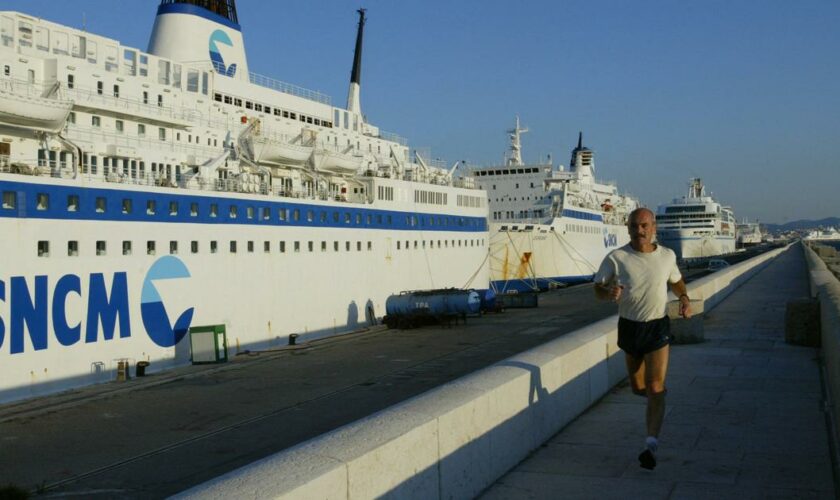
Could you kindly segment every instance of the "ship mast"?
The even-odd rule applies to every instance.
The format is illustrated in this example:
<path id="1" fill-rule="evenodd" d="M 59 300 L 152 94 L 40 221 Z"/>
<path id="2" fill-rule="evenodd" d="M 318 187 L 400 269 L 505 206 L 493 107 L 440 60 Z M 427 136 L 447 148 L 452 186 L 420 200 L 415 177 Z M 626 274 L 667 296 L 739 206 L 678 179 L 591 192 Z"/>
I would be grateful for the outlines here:
<path id="1" fill-rule="evenodd" d="M 509 154 L 506 159 L 505 164 L 507 166 L 518 166 L 523 165 L 521 154 L 521 134 L 529 132 L 528 128 L 521 128 L 519 116 L 517 114 L 515 128 L 511 129 L 507 131 L 511 141 Z"/>
<path id="2" fill-rule="evenodd" d="M 364 25 L 366 21 L 366 9 L 362 8 L 357 10 L 359 18 L 353 65 L 351 73 L 351 80 L 348 94 L 347 105 L 347 110 L 353 113 L 361 114 L 360 99 L 361 60 L 362 58 L 363 36 Z"/>

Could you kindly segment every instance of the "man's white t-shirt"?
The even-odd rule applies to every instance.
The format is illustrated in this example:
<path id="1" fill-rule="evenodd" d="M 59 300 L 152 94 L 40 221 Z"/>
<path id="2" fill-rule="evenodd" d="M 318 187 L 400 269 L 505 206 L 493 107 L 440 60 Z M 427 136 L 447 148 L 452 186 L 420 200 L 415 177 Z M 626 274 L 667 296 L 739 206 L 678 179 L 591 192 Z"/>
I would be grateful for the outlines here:
<path id="1" fill-rule="evenodd" d="M 645 253 L 636 251 L 628 244 L 612 251 L 605 257 L 594 279 L 595 283 L 609 286 L 614 283 L 624 287 L 619 301 L 619 316 L 635 321 L 650 321 L 664 317 L 667 311 L 668 291 L 667 283 L 677 283 L 682 277 L 677 265 L 676 257 L 673 251 L 658 244 L 653 252 Z"/>

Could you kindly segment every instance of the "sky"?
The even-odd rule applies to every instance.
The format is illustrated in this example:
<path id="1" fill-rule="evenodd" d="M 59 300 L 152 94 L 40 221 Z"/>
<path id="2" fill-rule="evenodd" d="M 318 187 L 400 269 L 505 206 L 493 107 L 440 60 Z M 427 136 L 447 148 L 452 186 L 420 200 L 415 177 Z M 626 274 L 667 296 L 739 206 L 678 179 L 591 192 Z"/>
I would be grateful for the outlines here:
<path id="1" fill-rule="evenodd" d="M 360 6 L 367 9 L 360 104 L 370 123 L 407 138 L 412 148 L 431 148 L 433 157 L 483 166 L 500 163 L 509 144 L 505 130 L 513 126 L 516 114 L 531 131 L 522 137 L 525 162 L 551 161 L 567 166 L 579 131 L 595 154 L 596 174 L 652 207 L 685 194 L 690 177 L 701 177 L 714 198 L 734 208 L 736 217 L 772 223 L 840 216 L 840 4 L 835 0 L 713 0 L 691 1 L 655 0 L 457 0 L 357 0 L 238 0 L 237 7 L 251 71 L 330 95 L 334 104 L 345 105 Z M 1 0 L 0 10 L 16 10 L 100 34 L 146 50 L 158 2 L 154 0 Z"/>

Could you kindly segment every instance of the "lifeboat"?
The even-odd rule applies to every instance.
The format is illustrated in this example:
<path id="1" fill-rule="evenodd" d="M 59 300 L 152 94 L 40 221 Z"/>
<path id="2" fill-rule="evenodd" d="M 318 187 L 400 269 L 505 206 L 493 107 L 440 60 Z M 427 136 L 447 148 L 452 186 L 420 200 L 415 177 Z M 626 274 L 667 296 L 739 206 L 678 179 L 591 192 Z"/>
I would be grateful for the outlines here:
<path id="1" fill-rule="evenodd" d="M 57 133 L 62 129 L 73 106 L 73 101 L 22 95 L 11 91 L 7 88 L 0 88 L 0 124 L 20 128 Z"/>
<path id="2" fill-rule="evenodd" d="M 254 160 L 261 163 L 272 163 L 296 166 L 300 166 L 307 162 L 311 156 L 314 148 L 275 140 L 265 137 L 257 136 L 253 138 Z"/>
<path id="3" fill-rule="evenodd" d="M 336 174 L 355 174 L 361 166 L 363 158 L 360 156 L 355 156 L 327 150 L 315 150 L 315 166 L 317 170 L 324 171 Z"/>

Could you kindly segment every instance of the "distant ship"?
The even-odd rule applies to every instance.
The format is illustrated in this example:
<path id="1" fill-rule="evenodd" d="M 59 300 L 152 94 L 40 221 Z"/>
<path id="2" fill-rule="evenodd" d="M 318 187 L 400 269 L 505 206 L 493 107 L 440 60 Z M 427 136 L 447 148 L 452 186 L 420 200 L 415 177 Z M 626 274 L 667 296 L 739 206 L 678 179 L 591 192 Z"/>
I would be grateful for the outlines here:
<path id="1" fill-rule="evenodd" d="M 759 222 L 749 222 L 745 220 L 736 225 L 736 232 L 737 236 L 736 245 L 739 248 L 746 248 L 760 244 L 766 239 L 764 234 L 761 230 Z"/>
<path id="2" fill-rule="evenodd" d="M 734 252 L 736 241 L 736 225 L 733 211 L 730 207 L 722 205 L 706 194 L 705 187 L 700 178 L 694 178 L 689 181 L 688 195 L 658 207 L 656 217 L 658 229 L 657 240 L 675 252 L 678 258 L 684 259 L 715 256 Z"/>
<path id="3" fill-rule="evenodd" d="M 224 325 L 232 353 L 286 345 L 292 333 L 309 340 L 373 324 L 384 315 L 386 298 L 401 291 L 436 288 L 489 288 L 486 192 L 472 187 L 472 180 L 412 153 L 406 140 L 369 123 L 360 107 L 362 38 L 366 17 L 361 9 L 346 107 L 325 95 L 249 72 L 242 32 L 234 0 L 161 0 L 147 51 L 124 45 L 119 41 L 17 12 L 0 11 L 0 233 L 0 402 L 112 379 L 117 368 L 129 362 L 150 361 L 152 371 L 190 362 L 189 328 L 201 325 Z M 317 19 L 313 22 L 312 43 L 324 42 Z"/>
<path id="4" fill-rule="evenodd" d="M 840 241 L 840 231 L 839 231 L 833 227 L 828 227 L 828 228 L 810 231 L 804 238 L 805 240 L 810 241 Z"/>
<path id="5" fill-rule="evenodd" d="M 595 179 L 594 152 L 583 145 L 582 132 L 572 153 L 569 170 L 555 169 L 550 162 L 526 164 L 522 161 L 521 135 L 529 130 L 521 126 L 517 117 L 515 127 L 509 131 L 510 149 L 502 165 L 474 169 L 472 173 L 476 184 L 487 191 L 490 214 L 490 261 L 491 285 L 500 293 L 539 290 L 591 281 L 600 263 L 609 251 L 629 241 L 626 225 L 628 214 L 639 205 L 636 199 L 620 193 L 614 184 L 602 183 Z"/>

